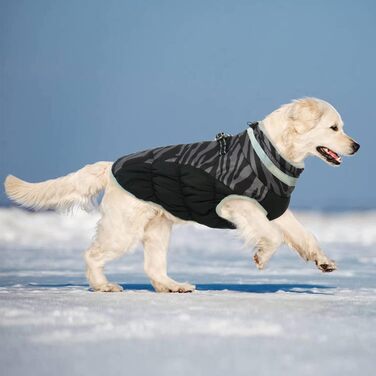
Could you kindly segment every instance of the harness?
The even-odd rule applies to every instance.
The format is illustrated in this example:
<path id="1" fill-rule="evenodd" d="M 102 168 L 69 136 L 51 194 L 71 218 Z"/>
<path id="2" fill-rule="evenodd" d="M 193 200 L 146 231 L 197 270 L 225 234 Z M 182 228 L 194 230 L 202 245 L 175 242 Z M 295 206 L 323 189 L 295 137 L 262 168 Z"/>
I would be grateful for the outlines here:
<path id="1" fill-rule="evenodd" d="M 112 165 L 112 174 L 121 187 L 138 198 L 161 206 L 175 216 L 184 220 L 191 220 L 215 228 L 234 228 L 233 224 L 222 218 L 216 212 L 217 207 L 223 199 L 231 195 L 243 196 L 257 201 L 266 212 L 268 219 L 273 220 L 283 214 L 289 205 L 290 197 L 299 176 L 303 170 L 302 166 L 294 165 L 282 157 L 263 131 L 260 122 L 249 123 L 248 129 L 234 136 L 220 132 L 213 141 L 206 141 L 189 144 L 175 145 L 151 149 L 121 157 Z"/>

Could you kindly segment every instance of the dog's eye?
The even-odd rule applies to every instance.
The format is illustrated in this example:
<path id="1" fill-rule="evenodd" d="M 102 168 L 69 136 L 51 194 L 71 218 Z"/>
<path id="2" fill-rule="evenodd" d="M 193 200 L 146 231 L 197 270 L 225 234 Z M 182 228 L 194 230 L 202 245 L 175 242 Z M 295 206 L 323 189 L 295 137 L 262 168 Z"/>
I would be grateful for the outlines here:
<path id="1" fill-rule="evenodd" d="M 333 131 L 338 131 L 338 126 L 336 125 L 334 125 L 330 127 Z"/>

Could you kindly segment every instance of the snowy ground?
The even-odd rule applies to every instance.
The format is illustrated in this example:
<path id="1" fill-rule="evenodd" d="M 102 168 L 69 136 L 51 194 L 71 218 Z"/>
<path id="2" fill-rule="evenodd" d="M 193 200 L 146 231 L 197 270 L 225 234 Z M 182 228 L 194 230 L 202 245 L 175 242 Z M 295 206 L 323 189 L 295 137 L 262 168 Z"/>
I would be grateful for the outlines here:
<path id="1" fill-rule="evenodd" d="M 299 217 L 318 237 L 329 256 L 336 260 L 339 270 L 331 275 L 322 274 L 311 264 L 306 264 L 288 249 L 282 248 L 272 260 L 267 270 L 259 273 L 251 262 L 251 251 L 243 248 L 233 232 L 213 230 L 198 226 L 179 227 L 175 230 L 172 239 L 169 268 L 171 277 L 197 284 L 198 291 L 192 294 L 155 294 L 142 272 L 142 254 L 139 249 L 107 267 L 110 280 L 123 284 L 126 292 L 111 294 L 89 292 L 85 278 L 82 252 L 91 240 L 97 215 L 64 216 L 53 213 L 32 214 L 18 209 L 2 208 L 0 212 L 0 375 L 105 375 L 300 375 L 376 375 L 376 212 L 341 214 L 300 213 Z"/>

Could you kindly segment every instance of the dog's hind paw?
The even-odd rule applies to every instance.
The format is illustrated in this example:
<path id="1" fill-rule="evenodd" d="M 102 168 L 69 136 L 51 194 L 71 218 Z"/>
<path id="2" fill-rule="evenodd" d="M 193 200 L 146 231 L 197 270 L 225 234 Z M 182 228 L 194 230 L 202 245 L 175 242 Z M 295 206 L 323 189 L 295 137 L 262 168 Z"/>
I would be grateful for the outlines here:
<path id="1" fill-rule="evenodd" d="M 194 291 L 196 287 L 195 286 L 188 283 L 177 283 L 175 287 L 174 285 L 171 289 L 170 287 L 170 292 L 185 293 L 190 293 Z"/>
<path id="2" fill-rule="evenodd" d="M 93 290 L 97 292 L 122 292 L 123 290 L 123 288 L 119 285 L 112 283 L 108 283 L 106 284 L 94 287 Z"/>
<path id="3" fill-rule="evenodd" d="M 152 284 L 156 292 L 163 292 L 184 293 L 189 293 L 195 291 L 195 286 L 188 283 L 180 283 L 173 281 L 175 282 L 165 283 L 161 283 L 154 280 L 152 280 Z"/>

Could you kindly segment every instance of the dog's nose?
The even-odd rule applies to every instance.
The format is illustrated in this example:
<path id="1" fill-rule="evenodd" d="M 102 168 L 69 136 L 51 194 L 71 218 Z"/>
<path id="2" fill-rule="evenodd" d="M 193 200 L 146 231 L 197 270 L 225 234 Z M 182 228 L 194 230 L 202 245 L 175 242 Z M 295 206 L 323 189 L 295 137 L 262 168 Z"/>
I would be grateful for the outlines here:
<path id="1" fill-rule="evenodd" d="M 352 145 L 353 153 L 351 154 L 354 154 L 359 150 L 360 146 L 359 144 L 354 141 L 353 141 Z"/>

